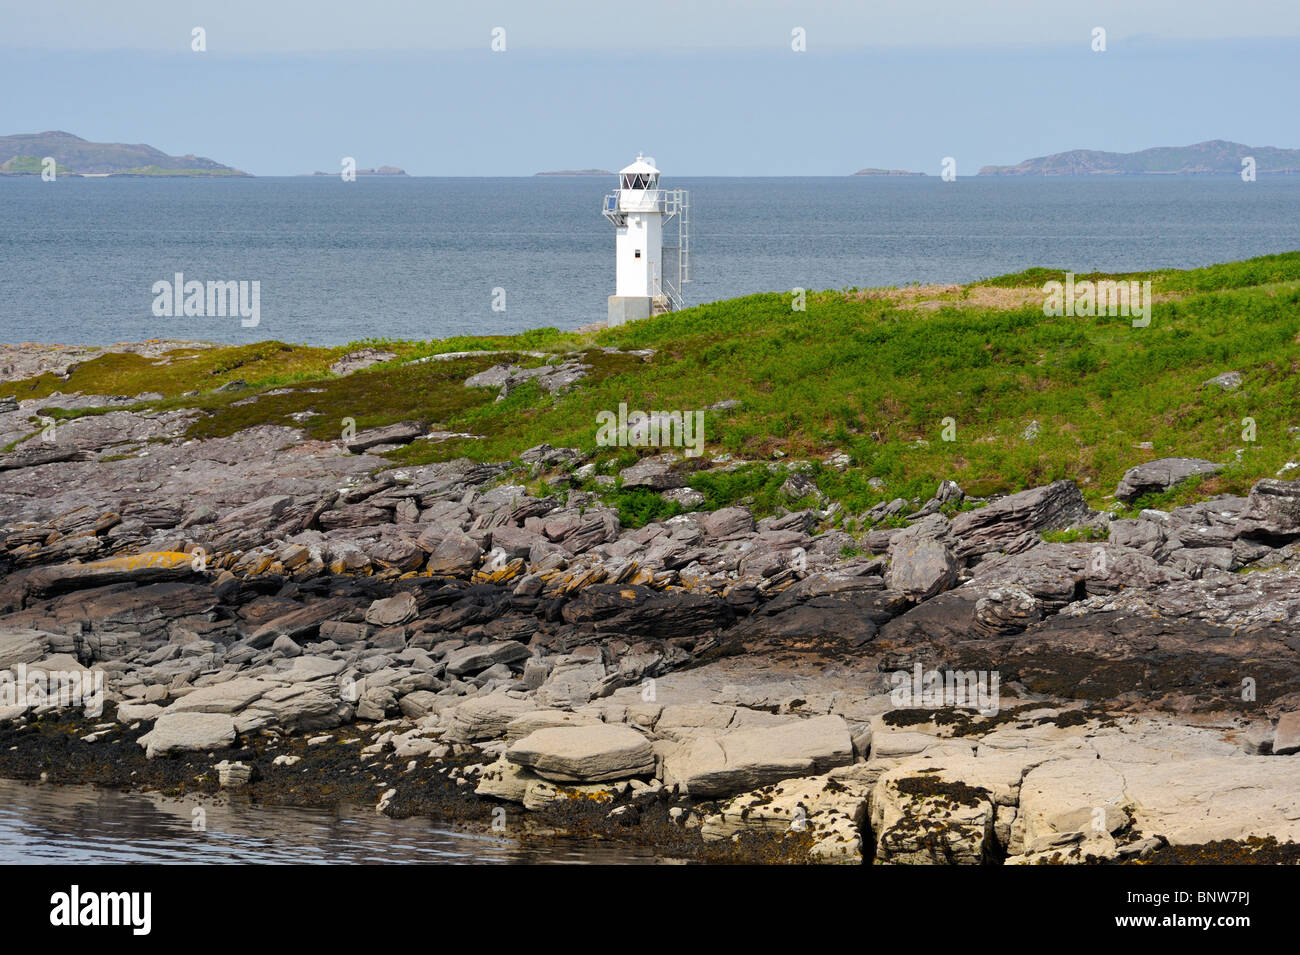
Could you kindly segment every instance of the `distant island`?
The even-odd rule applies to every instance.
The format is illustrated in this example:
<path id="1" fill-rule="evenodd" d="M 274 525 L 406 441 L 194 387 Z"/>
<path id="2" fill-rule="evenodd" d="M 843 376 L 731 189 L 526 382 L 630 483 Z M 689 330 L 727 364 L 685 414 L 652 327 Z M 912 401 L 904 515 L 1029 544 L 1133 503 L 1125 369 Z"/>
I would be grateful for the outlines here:
<path id="1" fill-rule="evenodd" d="M 983 176 L 1163 175 L 1203 175 L 1240 174 L 1244 157 L 1253 157 L 1257 174 L 1300 174 L 1300 150 L 1271 147 L 1254 147 L 1222 140 L 1213 140 L 1182 147 L 1157 147 L 1131 153 L 1120 153 L 1080 149 L 1026 160 L 1014 166 L 984 166 L 977 173 Z"/>
<path id="2" fill-rule="evenodd" d="M 598 169 L 582 169 L 580 170 L 564 170 L 544 171 L 535 173 L 535 176 L 542 177 L 579 177 L 612 176 L 616 174 L 608 170 Z"/>
<path id="3" fill-rule="evenodd" d="M 902 170 L 889 170 L 878 168 L 865 168 L 851 174 L 855 176 L 924 176 L 928 174 L 922 172 L 914 172 Z"/>
<path id="4" fill-rule="evenodd" d="M 206 158 L 192 155 L 171 156 L 149 145 L 90 142 L 65 131 L 49 131 L 40 133 L 0 136 L 0 175 L 41 175 L 46 157 L 54 158 L 56 176 L 245 177 L 249 174 Z"/>
<path id="5" fill-rule="evenodd" d="M 386 165 L 376 168 L 359 169 L 355 170 L 355 175 L 359 177 L 366 176 L 408 176 L 404 169 L 394 166 Z M 339 176 L 341 172 L 328 172 L 316 171 L 308 175 L 315 176 Z"/>

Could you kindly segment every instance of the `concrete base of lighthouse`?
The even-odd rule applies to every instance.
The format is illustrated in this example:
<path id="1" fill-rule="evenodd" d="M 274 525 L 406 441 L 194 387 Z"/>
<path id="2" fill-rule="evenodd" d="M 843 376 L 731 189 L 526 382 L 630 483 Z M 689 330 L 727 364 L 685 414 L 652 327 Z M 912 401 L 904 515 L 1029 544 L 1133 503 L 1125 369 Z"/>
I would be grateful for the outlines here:
<path id="1" fill-rule="evenodd" d="M 648 318 L 652 315 L 653 301 L 651 297 L 631 296 L 608 296 L 608 309 L 607 326 L 612 327 L 632 321 Z"/>

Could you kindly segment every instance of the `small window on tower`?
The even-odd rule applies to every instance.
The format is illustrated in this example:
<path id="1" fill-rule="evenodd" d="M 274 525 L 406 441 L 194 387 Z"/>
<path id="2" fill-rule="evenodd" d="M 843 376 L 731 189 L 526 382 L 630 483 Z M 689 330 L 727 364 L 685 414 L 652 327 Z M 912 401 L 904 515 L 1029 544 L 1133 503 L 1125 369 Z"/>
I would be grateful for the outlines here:
<path id="1" fill-rule="evenodd" d="M 640 259 L 641 257 L 641 250 L 637 249 L 634 254 L 634 258 L 636 259 Z"/>

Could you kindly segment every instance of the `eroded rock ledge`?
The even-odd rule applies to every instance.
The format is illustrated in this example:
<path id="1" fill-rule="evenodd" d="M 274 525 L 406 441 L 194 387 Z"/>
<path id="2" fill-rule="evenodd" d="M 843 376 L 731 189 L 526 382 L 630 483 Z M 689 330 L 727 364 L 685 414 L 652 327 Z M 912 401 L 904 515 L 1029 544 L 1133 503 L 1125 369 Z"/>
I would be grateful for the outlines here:
<path id="1" fill-rule="evenodd" d="M 238 756 L 254 739 L 302 749 L 311 738 L 348 733 L 386 811 L 406 797 L 396 779 L 437 765 L 483 799 L 545 813 L 579 798 L 627 827 L 651 804 L 702 841 L 759 833 L 789 838 L 820 861 L 963 863 L 1119 860 L 1219 840 L 1296 842 L 1298 721 L 1300 482 L 1261 481 L 1250 493 L 1120 520 L 1091 509 L 1068 480 L 953 511 L 963 492 L 945 481 L 931 501 L 892 501 L 868 520 L 908 516 L 910 523 L 854 537 L 840 527 L 835 506 L 790 510 L 757 520 L 741 505 L 624 529 L 616 512 L 566 484 L 586 463 L 575 449 L 531 448 L 519 463 L 457 461 L 396 471 L 369 451 L 416 437 L 393 429 L 344 444 L 307 441 L 292 428 L 262 426 L 207 441 L 182 440 L 190 412 L 110 411 L 63 424 L 53 449 L 26 435 L 34 409 L 17 402 L 0 419 L 13 450 L 0 456 L 0 668 L 18 672 L 101 671 L 112 718 L 69 745 L 134 747 L 153 760 L 199 760 L 230 787 L 246 781 Z M 900 705 L 892 674 L 924 669 L 997 673 L 1002 694 L 993 714 L 978 717 L 969 706 Z M 644 459 L 625 471 L 625 483 L 689 501 L 689 474 L 667 459 Z M 58 703 L 25 698 L 0 706 L 7 732 L 37 727 Z M 1134 475 L 1132 487 L 1205 470 L 1199 466 Z M 1070 530 L 1102 539 L 1046 542 L 1043 533 Z M 84 407 L 111 407 L 111 396 L 79 396 Z M 542 477 L 551 490 L 539 497 L 521 483 Z"/>

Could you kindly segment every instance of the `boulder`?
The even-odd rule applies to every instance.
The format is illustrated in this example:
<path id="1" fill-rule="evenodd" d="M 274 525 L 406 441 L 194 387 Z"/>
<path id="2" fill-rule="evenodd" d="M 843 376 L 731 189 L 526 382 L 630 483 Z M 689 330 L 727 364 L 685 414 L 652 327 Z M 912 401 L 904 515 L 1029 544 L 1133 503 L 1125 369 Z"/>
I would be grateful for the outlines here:
<path id="1" fill-rule="evenodd" d="M 368 347 L 346 353 L 330 365 L 330 372 L 336 376 L 343 377 L 377 364 L 395 359 L 398 356 L 394 353 Z"/>
<path id="2" fill-rule="evenodd" d="M 28 629 L 0 629 L 0 670 L 10 669 L 18 664 L 31 664 L 45 657 L 55 635 L 40 630 Z"/>
<path id="3" fill-rule="evenodd" d="M 686 475 L 672 470 L 671 462 L 655 457 L 648 457 L 621 471 L 619 475 L 624 489 L 644 488 L 659 491 L 669 490 L 683 487 L 686 482 Z"/>
<path id="4" fill-rule="evenodd" d="M 294 498 L 288 495 L 270 495 L 255 500 L 225 513 L 218 522 L 219 526 L 235 528 L 249 528 L 257 530 L 270 529 L 283 517 L 293 504 Z"/>
<path id="5" fill-rule="evenodd" d="M 236 735 L 234 719 L 226 713 L 186 712 L 173 712 L 169 710 L 158 716 L 151 731 L 142 735 L 137 742 L 146 749 L 146 756 L 150 758 L 178 751 L 206 751 L 226 748 L 234 742 Z"/>
<path id="6" fill-rule="evenodd" d="M 543 539 L 538 533 L 510 525 L 505 525 L 493 529 L 491 539 L 493 548 L 503 551 L 507 559 L 523 558 L 528 559 L 533 546 L 539 541 Z"/>
<path id="7" fill-rule="evenodd" d="M 1272 753 L 1278 756 L 1286 756 L 1300 753 L 1300 711 L 1285 712 L 1279 717 L 1273 738 Z"/>
<path id="8" fill-rule="evenodd" d="M 721 540 L 752 532 L 755 528 L 754 518 L 749 510 L 743 507 L 726 507 L 713 512 L 705 517 L 703 524 L 706 537 L 715 540 Z"/>
<path id="9" fill-rule="evenodd" d="M 1258 482 L 1251 490 L 1237 525 L 1238 534 L 1242 537 L 1267 541 L 1288 540 L 1300 535 L 1300 481 L 1284 481 L 1272 479 L 1265 479 Z"/>
<path id="10" fill-rule="evenodd" d="M 275 725 L 287 732 L 306 732 L 334 728 L 352 719 L 353 711 L 350 705 L 340 700 L 334 686 L 322 686 L 317 683 L 300 682 L 294 685 L 273 688 L 237 715 L 237 723 L 255 713 L 265 718 L 265 725 Z"/>
<path id="11" fill-rule="evenodd" d="M 954 554 L 960 559 L 1003 549 L 1021 535 L 1065 528 L 1088 517 L 1090 511 L 1074 481 L 1062 480 L 1052 484 L 1003 497 L 979 509 L 959 513 L 951 522 L 951 533 L 959 542 Z"/>
<path id="12" fill-rule="evenodd" d="M 846 642 L 852 646 L 858 646 L 873 639 L 879 627 L 908 608 L 910 602 L 902 593 L 885 587 L 883 580 L 877 576 L 850 577 L 846 576 L 814 575 L 788 588 L 727 634 L 745 640 L 762 639 L 780 641 L 791 639 L 822 639 Z"/>
<path id="13" fill-rule="evenodd" d="M 591 714 L 570 712 L 556 709 L 539 709 L 516 718 L 510 722 L 506 728 L 505 737 L 508 741 L 513 742 L 523 738 L 540 729 L 592 725 L 600 722 L 599 718 Z"/>
<path id="14" fill-rule="evenodd" d="M 562 656 L 558 659 L 536 694 L 537 703 L 545 705 L 583 705 L 596 696 L 606 677 L 606 667 L 598 660 L 590 660 L 579 657 Z"/>
<path id="15" fill-rule="evenodd" d="M 524 644 L 513 641 L 501 641 L 489 643 L 466 646 L 453 651 L 446 656 L 447 672 L 454 676 L 476 673 L 497 664 L 508 664 L 521 662 L 530 656 L 531 652 Z"/>
<path id="16" fill-rule="evenodd" d="M 321 600 L 314 600 L 299 608 L 280 615 L 255 629 L 248 639 L 254 648 L 268 647 L 281 635 L 300 643 L 317 636 L 321 625 L 328 620 L 346 615 L 354 608 L 351 602 L 341 597 L 334 597 Z"/>
<path id="17" fill-rule="evenodd" d="M 116 718 L 119 723 L 128 724 L 138 721 L 153 720 L 164 712 L 164 707 L 155 703 L 127 703 L 123 702 L 118 705 L 116 712 Z"/>
<path id="18" fill-rule="evenodd" d="M 431 553 L 426 568 L 431 574 L 462 577 L 467 576 L 478 566 L 482 553 L 480 545 L 471 538 L 462 533 L 456 533 L 443 539 Z"/>
<path id="19" fill-rule="evenodd" d="M 514 697 L 502 692 L 497 692 L 484 696 L 474 697 L 456 706 L 451 712 L 446 738 L 451 741 L 468 743 L 503 737 L 511 720 L 535 710 L 538 706 L 533 701 Z"/>
<path id="20" fill-rule="evenodd" d="M 890 587 L 917 601 L 922 601 L 952 587 L 958 579 L 958 563 L 949 549 L 937 541 L 921 541 L 912 547 L 892 547 L 892 554 L 887 580 Z"/>
<path id="21" fill-rule="evenodd" d="M 396 626 L 415 619 L 420 609 L 415 596 L 409 592 L 402 592 L 391 597 L 374 600 L 365 614 L 365 622 L 380 627 Z"/>
<path id="22" fill-rule="evenodd" d="M 1193 477 L 1213 474 L 1222 469 L 1221 465 L 1201 459 L 1175 457 L 1158 459 L 1138 465 L 1125 472 L 1115 491 L 1116 498 L 1129 503 L 1146 494 L 1162 493 Z"/>
<path id="23" fill-rule="evenodd" d="M 381 445 L 396 445 L 407 444 L 424 434 L 424 430 L 417 422 L 403 422 L 383 427 L 369 429 L 356 433 L 345 445 L 350 452 L 357 454 Z"/>
<path id="24" fill-rule="evenodd" d="M 644 736 L 626 725 L 600 723 L 586 726 L 555 727 L 539 729 L 510 745 L 506 753 L 508 761 L 531 769 L 540 776 L 553 781 L 585 783 L 652 775 L 656 769 L 653 748 Z"/>
<path id="25" fill-rule="evenodd" d="M 1235 391 L 1240 388 L 1243 382 L 1243 375 L 1236 371 L 1228 371 L 1208 379 L 1202 383 L 1202 387 L 1217 387 L 1225 392 Z"/>
<path id="26" fill-rule="evenodd" d="M 817 775 L 854 761 L 851 737 L 844 719 L 836 714 L 773 727 L 738 731 L 711 738 L 700 738 L 677 744 L 666 751 L 663 763 L 664 785 L 682 784 L 693 797 L 713 797 L 750 790 L 791 777 Z"/>
<path id="27" fill-rule="evenodd" d="M 559 511 L 547 516 L 540 527 L 547 540 L 560 545 L 571 554 L 578 554 L 597 546 L 617 539 L 620 526 L 618 513 L 608 508 L 591 508 L 581 513 L 574 510 Z"/>
<path id="28" fill-rule="evenodd" d="M 728 626 L 734 619 L 733 611 L 723 598 L 712 594 L 662 593 L 640 585 L 619 585 L 595 584 L 584 588 L 565 604 L 561 612 L 565 622 L 606 635 L 668 639 L 699 635 L 705 632 Z"/>
<path id="29" fill-rule="evenodd" d="M 253 678 L 238 677 L 224 682 L 198 688 L 176 700 L 168 709 L 168 713 L 187 712 L 220 713 L 230 714 L 239 711 L 263 695 L 266 691 L 275 688 L 276 684 Z"/>
<path id="30" fill-rule="evenodd" d="M 419 719 L 434 711 L 441 699 L 434 693 L 427 690 L 417 690 L 403 696 L 398 702 L 399 708 L 404 716 L 413 719 Z"/>

